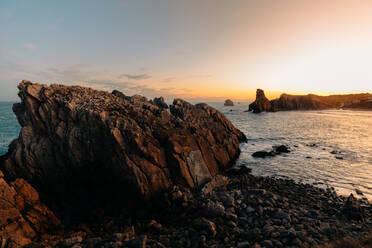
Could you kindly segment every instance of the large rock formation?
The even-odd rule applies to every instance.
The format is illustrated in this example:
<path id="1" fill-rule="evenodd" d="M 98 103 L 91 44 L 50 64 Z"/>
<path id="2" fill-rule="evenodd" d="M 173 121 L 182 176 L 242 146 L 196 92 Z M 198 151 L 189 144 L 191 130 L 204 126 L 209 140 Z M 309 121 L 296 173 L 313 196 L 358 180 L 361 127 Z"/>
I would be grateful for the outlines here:
<path id="1" fill-rule="evenodd" d="M 278 98 L 270 101 L 265 97 L 264 93 L 261 89 L 257 89 L 256 99 L 253 103 L 249 105 L 249 111 L 253 111 L 255 113 L 259 113 L 263 111 L 272 112 L 278 111 L 295 110 L 319 110 L 339 108 L 343 108 L 368 109 L 372 110 L 372 95 L 367 93 L 363 94 L 336 95 L 324 96 L 320 96 L 312 94 L 304 95 L 293 95 L 283 94 Z"/>
<path id="2" fill-rule="evenodd" d="M 176 184 L 191 188 L 200 186 L 233 164 L 239 154 L 239 143 L 246 140 L 245 135 L 234 127 L 229 120 L 216 110 L 206 104 L 193 105 L 177 98 L 170 107 L 170 111 L 158 106 L 160 101 L 151 102 L 140 96 L 128 97 L 118 91 L 108 93 L 78 86 L 48 85 L 33 84 L 24 80 L 18 87 L 21 103 L 15 104 L 13 109 L 22 127 L 19 137 L 11 143 L 9 151 L 2 159 L 2 169 L 8 179 L 24 178 L 49 200 L 55 196 L 54 202 L 68 201 L 70 199 L 85 201 L 89 199 L 99 202 L 103 197 L 110 197 L 112 192 L 119 193 L 120 197 L 125 200 L 131 195 L 139 196 L 144 199 Z"/>
<path id="3" fill-rule="evenodd" d="M 43 204 L 40 201 L 38 193 L 23 179 L 18 179 L 11 183 L 7 183 L 4 179 L 2 174 L 0 171 L 0 237 L 2 241 L 2 247 L 18 247 L 29 244 L 33 238 L 34 238 L 39 234 L 54 230 L 60 226 L 60 222 L 50 210 Z"/>
<path id="4" fill-rule="evenodd" d="M 266 97 L 263 90 L 259 89 L 257 89 L 256 94 L 256 100 L 252 103 L 249 106 L 249 111 L 253 111 L 255 113 L 259 113 L 265 111 L 269 111 L 271 107 L 270 102 Z"/>
<path id="5" fill-rule="evenodd" d="M 225 99 L 224 106 L 234 106 L 234 104 L 232 100 L 228 99 L 226 101 Z"/>

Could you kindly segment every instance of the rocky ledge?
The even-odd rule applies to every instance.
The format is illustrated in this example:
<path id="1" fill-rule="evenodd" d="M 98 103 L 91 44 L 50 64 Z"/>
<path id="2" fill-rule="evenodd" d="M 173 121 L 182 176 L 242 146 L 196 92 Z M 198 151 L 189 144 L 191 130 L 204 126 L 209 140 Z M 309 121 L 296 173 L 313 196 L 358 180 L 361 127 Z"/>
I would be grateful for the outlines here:
<path id="1" fill-rule="evenodd" d="M 269 112 L 283 111 L 292 110 L 313 110 L 336 109 L 357 109 L 372 110 L 372 94 L 365 93 L 361 94 L 337 95 L 324 96 L 320 96 L 312 94 L 304 95 L 296 95 L 282 94 L 279 98 L 269 101 L 266 97 L 263 90 L 257 89 L 255 101 L 249 105 L 249 111 L 253 111 L 255 113 L 259 113 L 264 111 Z"/>
<path id="2" fill-rule="evenodd" d="M 33 239 L 41 237 L 44 233 L 51 232 L 58 230 L 62 227 L 60 221 L 40 200 L 37 191 L 23 179 L 18 179 L 9 183 L 5 181 L 3 175 L 0 171 L 0 237 L 1 247 L 19 247 L 29 244 Z"/>
<path id="3" fill-rule="evenodd" d="M 306 184 L 298 184 L 291 180 L 257 177 L 253 176 L 247 168 L 230 170 L 225 176 L 220 176 L 205 186 L 201 191 L 193 192 L 174 187 L 165 197 L 164 206 L 157 212 L 140 219 L 109 219 L 94 228 L 88 228 L 84 225 L 73 228 L 63 236 L 58 235 L 50 236 L 47 241 L 34 242 L 35 247 L 135 247 L 235 247 L 243 248 L 247 247 L 264 247 L 268 248 L 281 247 L 320 247 L 326 243 L 345 237 L 357 238 L 361 237 L 370 231 L 372 226 L 372 206 L 365 200 L 357 200 L 353 196 L 345 197 L 337 195 L 332 188 L 322 189 Z"/>
<path id="4" fill-rule="evenodd" d="M 137 95 L 129 97 L 118 91 L 110 93 L 77 86 L 52 85 L 48 86 L 24 81 L 18 85 L 21 102 L 14 105 L 13 109 L 22 128 L 19 137 L 11 143 L 8 153 L 0 159 L 1 168 L 8 181 L 23 178 L 36 188 L 47 203 L 54 209 L 60 208 L 62 215 L 66 215 L 65 211 L 75 211 L 79 209 L 86 214 L 88 209 L 99 208 L 103 205 L 116 206 L 115 200 L 138 206 L 140 200 L 153 197 L 160 192 L 176 185 L 191 188 L 200 187 L 221 172 L 232 166 L 239 155 L 239 143 L 246 140 L 245 135 L 234 127 L 221 113 L 206 104 L 190 104 L 180 99 L 175 99 L 169 110 L 162 97 L 149 101 L 144 97 Z"/>

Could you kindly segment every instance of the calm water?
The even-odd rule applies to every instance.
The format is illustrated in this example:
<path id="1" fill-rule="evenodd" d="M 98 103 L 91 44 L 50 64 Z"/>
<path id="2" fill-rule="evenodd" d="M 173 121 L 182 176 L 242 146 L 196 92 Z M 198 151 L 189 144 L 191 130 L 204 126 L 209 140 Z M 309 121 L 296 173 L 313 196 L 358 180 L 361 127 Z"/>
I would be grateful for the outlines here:
<path id="1" fill-rule="evenodd" d="M 318 185 L 323 187 L 332 186 L 341 194 L 356 194 L 355 189 L 361 190 L 367 198 L 372 199 L 372 111 L 352 111 L 338 110 L 316 111 L 293 111 L 255 114 L 242 112 L 248 108 L 246 103 L 232 107 L 225 107 L 221 104 L 211 104 L 225 114 L 233 123 L 237 127 L 247 135 L 248 143 L 240 145 L 242 152 L 237 165 L 245 165 L 252 169 L 253 174 L 257 175 L 281 177 Z M 250 155 L 255 151 L 272 149 L 272 145 L 288 144 L 293 152 L 271 158 L 254 158 Z M 338 154 L 330 154 L 335 150 Z M 343 159 L 337 159 L 336 156 Z"/>
<path id="2" fill-rule="evenodd" d="M 5 102 L 0 102 L 0 155 L 1 155 L 7 152 L 9 143 L 18 136 L 20 129 L 20 127 L 16 118 L 12 110 L 12 107 L 13 103 Z"/>
<path id="3" fill-rule="evenodd" d="M 367 198 L 372 199 L 372 112 L 335 110 L 323 111 L 296 111 L 254 114 L 243 112 L 247 109 L 248 103 L 242 103 L 233 107 L 225 107 L 220 103 L 209 103 L 221 111 L 232 121 L 234 125 L 245 133 L 248 138 L 248 143 L 240 145 L 242 152 L 237 164 L 251 167 L 254 175 L 272 176 L 288 178 L 303 182 L 315 184 L 322 187 L 332 186 L 342 194 L 355 193 L 355 189 L 361 190 Z M 8 145 L 18 135 L 20 127 L 12 111 L 12 103 L 0 103 L 0 154 L 6 153 Z M 288 154 L 264 159 L 251 157 L 252 152 L 262 150 L 271 150 L 272 146 L 281 144 L 290 145 L 292 152 Z M 344 158 L 337 160 L 336 156 Z M 330 153 L 336 151 L 337 155 Z"/>

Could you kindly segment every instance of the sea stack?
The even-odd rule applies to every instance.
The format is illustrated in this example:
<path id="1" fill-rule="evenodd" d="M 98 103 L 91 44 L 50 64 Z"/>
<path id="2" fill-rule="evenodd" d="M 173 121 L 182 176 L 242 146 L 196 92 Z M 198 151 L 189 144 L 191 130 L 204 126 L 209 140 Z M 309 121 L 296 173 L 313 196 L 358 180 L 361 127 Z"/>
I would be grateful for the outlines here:
<path id="1" fill-rule="evenodd" d="M 228 99 L 226 101 L 225 99 L 224 106 L 234 106 L 234 104 L 232 100 Z"/>
<path id="2" fill-rule="evenodd" d="M 47 198 L 70 200 L 74 202 L 85 201 L 96 201 L 112 197 L 115 192 L 121 194 L 121 198 L 129 201 L 130 196 L 149 198 L 161 191 L 176 185 L 190 188 L 199 187 L 221 172 L 233 165 L 240 153 L 239 143 L 246 140 L 246 136 L 232 125 L 230 121 L 218 111 L 206 104 L 193 105 L 181 99 L 175 99 L 168 112 L 162 98 L 149 101 L 144 97 L 138 96 L 128 97 L 118 91 L 110 93 L 77 86 L 51 85 L 34 84 L 28 81 L 23 81 L 18 85 L 21 102 L 14 105 L 13 109 L 22 128 L 18 139 L 13 141 L 8 152 L 0 161 L 4 174 L 11 180 L 21 177 L 25 179 Z"/>
<path id="3" fill-rule="evenodd" d="M 249 111 L 253 111 L 253 113 L 259 113 L 265 111 L 269 111 L 271 107 L 270 101 L 267 99 L 262 89 L 257 89 L 256 94 L 256 98 L 254 102 L 249 105 Z"/>

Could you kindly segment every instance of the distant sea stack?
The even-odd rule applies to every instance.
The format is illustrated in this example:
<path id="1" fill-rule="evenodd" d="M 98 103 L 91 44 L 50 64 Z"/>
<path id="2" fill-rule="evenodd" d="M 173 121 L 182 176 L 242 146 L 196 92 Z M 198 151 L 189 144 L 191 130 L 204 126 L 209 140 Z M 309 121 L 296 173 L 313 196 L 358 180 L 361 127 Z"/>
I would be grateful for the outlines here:
<path id="1" fill-rule="evenodd" d="M 48 86 L 24 81 L 18 85 L 21 102 L 14 105 L 13 109 L 22 128 L 18 139 L 13 141 L 7 154 L 0 159 L 1 168 L 8 179 L 13 180 L 20 177 L 25 179 L 54 204 L 63 199 L 67 202 L 71 200 L 77 207 L 81 202 L 91 203 L 114 199 L 113 194 L 120 195 L 120 199 L 127 201 L 133 196 L 144 198 L 149 198 L 162 191 L 176 185 L 190 188 L 199 187 L 224 170 L 232 166 L 240 154 L 239 143 L 247 140 L 246 136 L 232 125 L 230 121 L 218 111 L 206 104 L 193 105 L 181 99 L 175 99 L 168 112 L 163 98 L 157 98 L 151 101 L 139 95 L 129 97 L 118 91 L 110 93 L 77 86 L 52 85 Z"/>
<path id="2" fill-rule="evenodd" d="M 234 106 L 234 104 L 232 100 L 228 99 L 226 101 L 225 99 L 224 106 Z"/>
<path id="3" fill-rule="evenodd" d="M 249 111 L 253 111 L 255 113 L 259 113 L 265 111 L 270 111 L 271 107 L 270 101 L 267 99 L 265 95 L 263 90 L 259 89 L 257 89 L 256 94 L 256 99 L 254 102 L 249 105 Z"/>
<path id="4" fill-rule="evenodd" d="M 263 90 L 257 88 L 256 96 L 256 100 L 249 105 L 249 111 L 253 111 L 255 113 L 259 113 L 264 111 L 271 112 L 281 111 L 296 110 L 313 110 L 336 109 L 357 109 L 372 110 L 372 94 L 367 93 L 357 94 L 340 95 L 320 96 L 312 94 L 304 95 L 295 95 L 283 94 L 278 98 L 270 101 L 266 98 Z"/>

